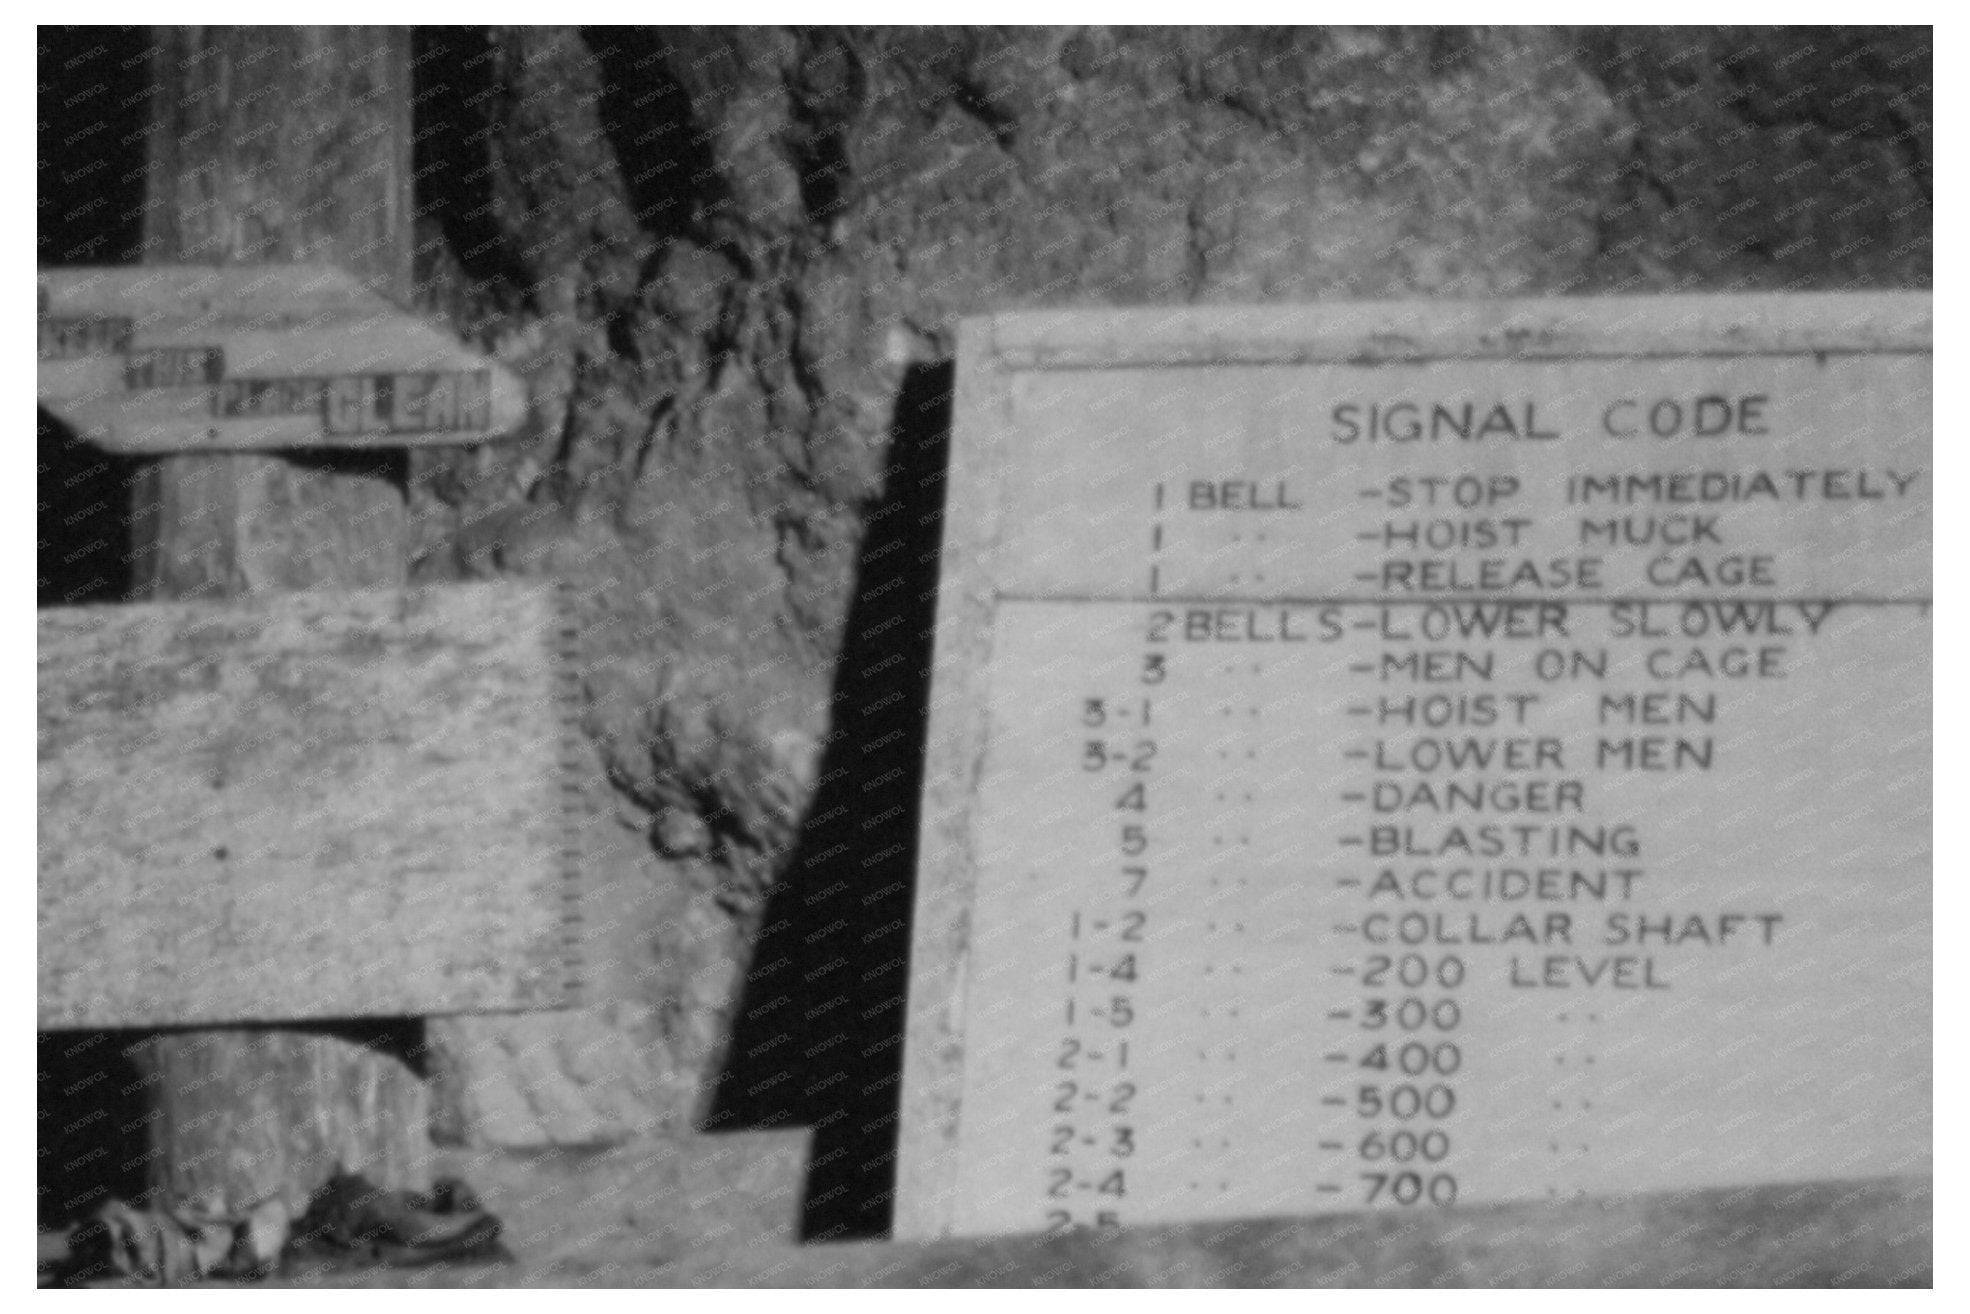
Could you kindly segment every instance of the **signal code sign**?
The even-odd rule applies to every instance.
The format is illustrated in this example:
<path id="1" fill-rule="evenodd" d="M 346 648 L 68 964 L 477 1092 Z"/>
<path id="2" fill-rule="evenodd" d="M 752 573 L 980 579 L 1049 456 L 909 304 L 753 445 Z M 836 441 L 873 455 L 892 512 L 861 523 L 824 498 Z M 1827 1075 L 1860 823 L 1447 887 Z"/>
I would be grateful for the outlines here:
<path id="1" fill-rule="evenodd" d="M 966 327 L 950 481 L 905 1088 L 899 1234 L 996 1233 L 1927 1173 L 1930 1161 L 1930 695 L 1931 375 L 1927 295 L 1635 299 L 1002 317 Z"/>

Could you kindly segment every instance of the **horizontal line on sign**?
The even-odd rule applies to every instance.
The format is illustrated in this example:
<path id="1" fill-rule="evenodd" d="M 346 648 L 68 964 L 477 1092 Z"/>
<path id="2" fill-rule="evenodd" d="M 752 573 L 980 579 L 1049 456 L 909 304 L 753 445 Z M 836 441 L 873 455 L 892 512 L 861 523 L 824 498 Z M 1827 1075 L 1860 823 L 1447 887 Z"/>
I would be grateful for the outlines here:
<path id="1" fill-rule="evenodd" d="M 994 592 L 994 602 L 1083 604 L 1168 605 L 1366 606 L 1441 605 L 1449 603 L 1515 603 L 1527 605 L 1561 603 L 1580 606 L 1712 604 L 1754 605 L 1761 604 L 1793 605 L 1834 603 L 1844 606 L 1932 606 L 1931 597 L 1903 598 L 1892 597 L 1766 596 L 1598 596 L 1574 598 L 1563 595 L 1433 595 L 1390 597 L 1334 595 L 1157 594 L 1094 594 Z"/>
<path id="2" fill-rule="evenodd" d="M 1440 362 L 1553 363 L 1575 362 L 1769 359 L 1808 357 L 1892 356 L 1928 357 L 1934 354 L 1931 347 L 1897 346 L 1869 347 L 1850 347 L 1647 351 L 1486 350 L 1407 353 L 1395 348 L 1387 351 L 1325 352 L 1265 354 L 1261 349 L 1243 357 L 1233 348 L 1211 355 L 1103 359 L 1066 355 L 1054 360 L 1014 349 L 999 353 L 991 359 L 1005 372 L 1047 373 L 1149 370 L 1347 366 L 1370 368 L 1394 364 L 1424 364 Z"/>

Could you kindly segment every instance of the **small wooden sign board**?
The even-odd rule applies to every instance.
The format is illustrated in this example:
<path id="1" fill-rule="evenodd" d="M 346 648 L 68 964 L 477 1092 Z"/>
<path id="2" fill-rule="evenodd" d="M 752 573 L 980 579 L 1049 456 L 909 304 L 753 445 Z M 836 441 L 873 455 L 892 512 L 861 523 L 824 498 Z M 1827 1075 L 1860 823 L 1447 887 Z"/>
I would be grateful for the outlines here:
<path id="1" fill-rule="evenodd" d="M 574 776 L 573 674 L 553 589 L 514 584 L 468 584 L 399 592 L 302 592 L 207 604 L 146 604 L 40 610 L 39 617 L 39 1027 L 131 1027 L 539 1009 L 564 1004 L 578 968 Z"/>
<path id="2" fill-rule="evenodd" d="M 1594 299 L 1011 315 L 963 326 L 943 554 L 899 1162 L 898 1235 L 919 1237 L 1504 1201 L 1927 1173 L 1930 1165 L 1930 539 L 1932 502 L 1930 297 L 1882 294 Z"/>
<path id="3" fill-rule="evenodd" d="M 515 429 L 525 415 L 525 388 L 513 373 L 367 291 L 347 273 L 325 266 L 269 265 L 238 267 L 166 266 L 83 267 L 41 271 L 38 281 L 38 390 L 40 404 L 92 442 L 116 452 L 165 452 L 308 448 L 363 448 L 474 443 Z"/>

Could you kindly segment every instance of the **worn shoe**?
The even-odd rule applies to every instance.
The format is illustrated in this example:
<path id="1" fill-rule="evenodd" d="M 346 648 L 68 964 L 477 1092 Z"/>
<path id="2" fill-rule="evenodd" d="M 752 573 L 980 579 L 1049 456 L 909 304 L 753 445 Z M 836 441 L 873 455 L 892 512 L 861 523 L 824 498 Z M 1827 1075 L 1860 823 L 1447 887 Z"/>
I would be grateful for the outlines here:
<path id="1" fill-rule="evenodd" d="M 500 1224 L 463 1182 L 443 1178 L 427 1193 L 379 1188 L 358 1174 L 337 1172 L 314 1196 L 296 1229 L 295 1242 L 313 1251 L 365 1257 L 385 1264 L 403 1266 L 442 1262 L 486 1262 L 512 1259 L 500 1242 Z"/>

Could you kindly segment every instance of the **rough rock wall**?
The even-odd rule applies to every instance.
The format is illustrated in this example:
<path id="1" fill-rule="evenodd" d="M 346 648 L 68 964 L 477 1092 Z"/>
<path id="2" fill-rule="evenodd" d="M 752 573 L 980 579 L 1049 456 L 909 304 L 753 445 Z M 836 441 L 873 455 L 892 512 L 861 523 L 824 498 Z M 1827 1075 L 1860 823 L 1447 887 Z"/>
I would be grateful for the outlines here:
<path id="1" fill-rule="evenodd" d="M 527 372 L 536 410 L 529 440 L 479 452 L 420 457 L 413 502 L 420 579 L 557 573 L 576 581 L 587 617 L 588 723 L 633 843 L 615 875 L 596 1013 L 540 1042 L 568 1068 L 630 1036 L 651 1060 L 610 1069 L 636 1108 L 588 1117 L 586 1135 L 705 1119 L 821 1123 L 814 1181 L 867 1214 L 893 1104 L 908 878 L 912 752 L 930 598 L 941 399 L 957 316 L 1023 307 L 1362 297 L 1927 286 L 1930 260 L 1930 48 L 1927 30 L 732 29 L 643 31 L 530 28 L 421 37 L 419 194 L 429 303 Z"/>

